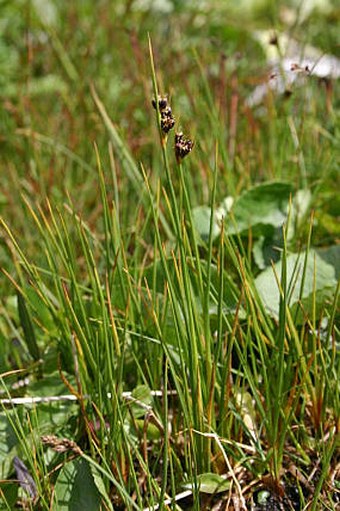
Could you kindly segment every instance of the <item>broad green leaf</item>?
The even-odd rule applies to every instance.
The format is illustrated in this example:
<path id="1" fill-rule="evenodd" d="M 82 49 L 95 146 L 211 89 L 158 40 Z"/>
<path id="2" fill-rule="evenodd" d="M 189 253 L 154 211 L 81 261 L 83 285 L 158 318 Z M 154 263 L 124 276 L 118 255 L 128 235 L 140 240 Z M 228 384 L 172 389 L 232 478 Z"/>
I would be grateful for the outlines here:
<path id="1" fill-rule="evenodd" d="M 14 430 L 11 425 L 7 415 L 11 413 L 10 411 L 0 413 L 0 480 L 6 479 L 9 474 L 12 470 L 12 460 L 16 452 L 16 448 L 18 441 Z"/>
<path id="2" fill-rule="evenodd" d="M 93 477 L 91 470 L 87 461 L 79 458 L 65 464 L 58 476 L 55 487 L 55 508 L 59 511 L 99 511 L 101 507 L 101 497 Z"/>
<path id="3" fill-rule="evenodd" d="M 283 225 L 287 218 L 287 214 L 290 196 L 293 192 L 293 186 L 287 183 L 279 182 L 271 182 L 256 186 L 248 190 L 235 200 L 231 215 L 226 218 L 226 234 L 245 233 L 251 228 L 254 236 L 258 236 L 262 235 L 266 237 L 273 235 L 275 229 Z M 235 222 L 231 221 L 233 216 Z"/>
<path id="4" fill-rule="evenodd" d="M 109 510 L 113 510 L 112 504 L 106 490 L 105 485 L 102 478 L 100 474 L 94 465 L 90 464 L 90 469 L 93 476 L 94 482 L 100 494 L 105 502 L 106 507 L 105 509 Z"/>
<path id="5" fill-rule="evenodd" d="M 302 189 L 297 191 L 292 199 L 291 207 L 289 207 L 290 211 L 288 229 L 287 235 L 287 239 L 290 240 L 295 236 L 297 230 L 301 225 L 306 218 L 310 209 L 312 197 L 311 191 L 308 189 Z"/>
<path id="6" fill-rule="evenodd" d="M 154 424 L 150 422 L 147 422 L 143 419 L 136 419 L 135 421 L 135 425 L 136 425 L 140 435 L 144 433 L 144 430 L 146 426 L 146 433 L 147 439 L 151 441 L 155 441 L 160 440 L 160 439 L 162 435 L 160 429 Z"/>
<path id="7" fill-rule="evenodd" d="M 279 228 L 274 231 L 273 237 L 267 238 L 261 236 L 256 240 L 254 240 L 253 244 L 252 253 L 256 264 L 260 270 L 264 270 L 266 267 L 271 265 L 271 262 L 277 262 L 280 258 L 281 254 L 279 249 L 282 247 L 283 243 L 282 229 Z"/>
<path id="8" fill-rule="evenodd" d="M 195 207 L 192 211 L 193 221 L 194 226 L 202 241 L 205 243 L 209 242 L 210 228 L 211 208 L 204 205 Z M 233 205 L 234 201 L 233 197 L 227 196 L 213 213 L 212 238 L 214 240 L 218 237 L 221 231 L 222 222 L 224 218 L 226 218 Z M 200 243 L 200 240 L 197 241 Z"/>
<path id="9" fill-rule="evenodd" d="M 210 494 L 214 494 L 224 492 L 228 490 L 230 486 L 230 481 L 224 477 L 218 474 L 210 473 L 204 473 L 197 476 L 197 480 L 200 492 Z M 194 483 L 188 483 L 183 486 L 188 489 L 194 489 L 195 486 Z"/>
<path id="10" fill-rule="evenodd" d="M 301 296 L 302 305 L 305 312 L 312 312 L 313 301 L 319 310 L 324 306 L 326 300 L 331 297 L 337 282 L 335 276 L 335 268 L 331 265 L 327 263 L 313 250 L 311 250 L 306 264 L 304 285 L 302 289 L 304 267 L 305 253 L 297 254 L 292 254 L 287 257 L 287 276 L 289 299 L 289 307 L 297 305 Z M 281 275 L 281 262 L 274 264 L 274 272 L 270 266 L 255 279 L 255 283 L 260 296 L 266 308 L 273 316 L 277 318 L 279 314 L 279 305 L 280 297 L 279 290 L 274 273 L 275 272 L 279 279 Z"/>
<path id="11" fill-rule="evenodd" d="M 192 210 L 193 222 L 196 230 L 204 242 L 209 242 L 210 226 L 211 212 L 211 208 L 207 206 L 198 206 Z M 212 240 L 216 239 L 220 233 L 221 229 L 218 219 L 218 216 L 215 211 L 213 222 L 212 231 Z"/>
<path id="12" fill-rule="evenodd" d="M 147 385 L 140 385 L 134 389 L 132 393 L 132 397 L 137 401 L 129 401 L 129 405 L 133 416 L 137 419 L 144 416 L 147 412 L 147 407 L 151 405 L 153 400 L 150 389 Z"/>
<path id="13" fill-rule="evenodd" d="M 316 251 L 319 257 L 329 264 L 333 266 L 335 270 L 335 278 L 338 280 L 340 277 L 340 245 L 334 245 L 327 248 L 324 248 L 316 249 Z"/>
<path id="14" fill-rule="evenodd" d="M 269 236 L 260 235 L 259 238 L 254 240 L 252 252 L 256 263 L 259 269 L 263 270 L 273 262 L 277 262 L 280 258 L 280 250 L 283 246 L 282 223 L 271 231 L 271 235 Z M 309 189 L 303 189 L 297 191 L 290 203 L 287 203 L 287 239 L 292 240 L 296 234 L 297 231 L 306 217 L 310 208 L 311 199 L 312 195 Z M 255 229 L 255 234 L 259 229 L 258 225 Z"/>
<path id="15" fill-rule="evenodd" d="M 146 385 L 139 385 L 132 391 L 132 395 L 134 399 L 135 399 L 142 402 L 147 405 L 151 405 L 153 399 L 151 393 L 150 388 Z"/>
<path id="16" fill-rule="evenodd" d="M 235 396 L 236 402 L 239 408 L 240 414 L 245 425 L 249 433 L 252 437 L 255 442 L 258 440 L 258 431 L 256 419 L 256 413 L 254 405 L 253 399 L 249 392 L 248 392 L 241 389 L 236 391 Z"/>

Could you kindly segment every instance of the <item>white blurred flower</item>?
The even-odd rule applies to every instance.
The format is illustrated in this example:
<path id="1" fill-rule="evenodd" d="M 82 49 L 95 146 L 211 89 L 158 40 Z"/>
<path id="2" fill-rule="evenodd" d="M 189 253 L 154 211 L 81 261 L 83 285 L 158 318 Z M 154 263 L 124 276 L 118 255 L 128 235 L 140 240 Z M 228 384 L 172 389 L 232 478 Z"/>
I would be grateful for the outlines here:
<path id="1" fill-rule="evenodd" d="M 267 31 L 255 32 L 255 37 L 261 44 L 266 54 L 269 67 L 268 77 L 266 81 L 255 88 L 252 94 L 248 97 L 247 104 L 251 107 L 260 104 L 269 91 L 277 94 L 281 94 L 285 91 L 290 89 L 293 83 L 296 85 L 302 84 L 307 76 L 315 76 L 321 78 L 327 78 L 335 80 L 340 78 L 340 60 L 332 55 L 324 54 L 315 47 L 307 45 L 302 47 L 298 42 L 293 39 L 289 39 L 286 34 L 275 35 Z M 277 45 L 270 42 L 274 35 L 277 39 Z"/>

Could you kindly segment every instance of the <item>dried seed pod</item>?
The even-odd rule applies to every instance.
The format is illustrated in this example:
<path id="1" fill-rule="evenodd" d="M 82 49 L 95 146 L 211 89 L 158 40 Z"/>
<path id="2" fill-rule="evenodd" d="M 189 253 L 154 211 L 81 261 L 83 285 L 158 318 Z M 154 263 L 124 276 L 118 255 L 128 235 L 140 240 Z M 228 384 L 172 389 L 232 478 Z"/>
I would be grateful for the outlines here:
<path id="1" fill-rule="evenodd" d="M 175 134 L 175 155 L 178 163 L 193 150 L 194 143 L 191 139 L 187 138 L 185 138 L 182 132 L 180 132 Z"/>
<path id="2" fill-rule="evenodd" d="M 62 453 L 66 452 L 71 451 L 75 454 L 82 455 L 83 453 L 79 446 L 72 440 L 65 438 L 60 438 L 54 435 L 45 435 L 40 438 L 43 444 L 48 446 L 54 450 L 54 451 Z"/>

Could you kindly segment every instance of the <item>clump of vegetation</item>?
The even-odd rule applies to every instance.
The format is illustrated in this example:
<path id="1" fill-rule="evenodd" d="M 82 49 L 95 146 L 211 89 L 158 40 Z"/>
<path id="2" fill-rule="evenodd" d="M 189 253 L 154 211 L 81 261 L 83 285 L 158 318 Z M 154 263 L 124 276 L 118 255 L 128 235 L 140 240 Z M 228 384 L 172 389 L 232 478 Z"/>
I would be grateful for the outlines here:
<path id="1" fill-rule="evenodd" d="M 16 2 L 27 9 L 19 20 L 8 3 L 6 15 L 16 23 L 5 24 L 3 46 L 16 53 L 12 68 L 8 67 L 2 98 L 4 178 L 0 199 L 3 285 L 0 306 L 0 413 L 1 509 L 245 509 L 336 509 L 339 501 L 339 268 L 337 175 L 338 163 L 336 79 L 313 76 L 313 68 L 296 61 L 286 76 L 280 36 L 289 12 L 270 12 L 281 69 L 275 69 L 276 83 L 253 24 L 267 25 L 261 6 L 241 20 L 231 8 L 227 26 L 222 5 L 217 17 L 201 6 L 163 2 L 172 10 L 170 15 L 139 2 L 89 3 Z M 291 41 L 303 36 L 298 10 L 290 33 Z M 330 39 L 319 47 L 335 48 Z M 169 39 L 169 31 L 184 35 Z"/>

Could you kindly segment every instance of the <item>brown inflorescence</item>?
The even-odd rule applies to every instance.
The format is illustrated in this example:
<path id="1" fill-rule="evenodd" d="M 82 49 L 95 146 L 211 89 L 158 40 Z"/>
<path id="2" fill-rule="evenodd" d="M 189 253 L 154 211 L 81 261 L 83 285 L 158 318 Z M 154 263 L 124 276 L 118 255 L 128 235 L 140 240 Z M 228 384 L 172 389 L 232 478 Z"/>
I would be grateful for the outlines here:
<path id="1" fill-rule="evenodd" d="M 180 132 L 175 134 L 175 153 L 177 161 L 179 162 L 186 156 L 190 153 L 193 148 L 194 144 L 194 143 L 191 139 L 187 138 L 185 138 L 182 132 Z"/>
<path id="2" fill-rule="evenodd" d="M 171 108 L 168 103 L 167 97 L 158 96 L 158 106 L 160 113 L 161 119 L 160 121 L 161 125 L 161 129 L 164 134 L 166 134 L 174 127 L 175 123 L 175 119 L 172 113 Z M 152 104 L 155 109 L 157 108 L 157 104 L 155 99 L 153 99 Z"/>
<path id="3" fill-rule="evenodd" d="M 63 453 L 65 452 L 72 451 L 73 453 L 81 456 L 83 453 L 79 446 L 72 440 L 65 438 L 59 438 L 54 435 L 47 435 L 40 437 L 43 444 L 48 446 L 57 452 Z"/>

